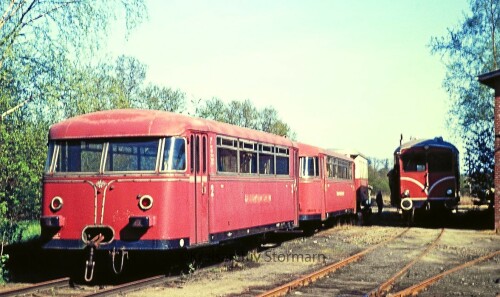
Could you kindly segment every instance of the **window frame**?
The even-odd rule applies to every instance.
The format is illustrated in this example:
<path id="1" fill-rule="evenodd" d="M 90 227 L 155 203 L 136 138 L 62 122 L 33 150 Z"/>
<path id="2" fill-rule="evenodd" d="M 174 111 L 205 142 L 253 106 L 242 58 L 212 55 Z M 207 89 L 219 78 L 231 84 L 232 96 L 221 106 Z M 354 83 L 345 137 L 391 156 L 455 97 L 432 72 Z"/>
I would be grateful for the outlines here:
<path id="1" fill-rule="evenodd" d="M 277 177 L 290 176 L 291 167 L 290 166 L 290 154 L 291 148 L 286 146 L 279 145 L 275 145 L 268 143 L 259 142 L 254 140 L 243 139 L 222 135 L 216 135 L 216 174 L 221 175 L 230 175 L 252 177 Z M 226 171 L 220 170 L 220 149 L 228 149 L 236 152 L 236 171 Z M 252 160 L 256 160 L 255 172 L 252 165 L 249 172 L 242 172 L 242 153 L 246 152 L 254 154 L 256 155 L 252 157 Z M 277 157 L 286 157 L 288 164 L 288 172 L 283 174 L 276 174 L 277 162 Z M 267 162 L 271 161 L 271 172 L 267 173 L 261 172 L 262 168 L 261 163 L 265 157 Z"/>
<path id="2" fill-rule="evenodd" d="M 52 152 L 52 156 L 47 155 L 47 164 L 50 158 L 50 165 L 48 166 L 48 170 L 44 170 L 44 174 L 61 176 L 70 175 L 84 176 L 93 175 L 115 175 L 134 174 L 138 175 L 158 173 L 161 159 L 163 156 L 163 151 L 164 141 L 166 137 L 176 137 L 174 136 L 167 136 L 163 137 L 135 137 L 99 138 L 93 139 L 89 138 L 77 139 L 55 139 L 49 140 L 49 148 L 52 144 L 54 148 Z M 130 141 L 131 142 L 135 141 L 139 142 L 143 140 L 157 140 L 158 142 L 154 165 L 154 170 L 135 170 L 125 171 L 121 170 L 117 171 L 113 171 L 105 170 L 109 155 L 109 146 L 110 142 Z M 98 143 L 102 145 L 98 167 L 98 171 L 56 171 L 57 162 L 59 162 L 60 156 L 61 146 L 73 141 L 78 142 L 80 146 L 82 142 L 89 142 Z M 140 158 L 140 154 L 136 155 Z"/>

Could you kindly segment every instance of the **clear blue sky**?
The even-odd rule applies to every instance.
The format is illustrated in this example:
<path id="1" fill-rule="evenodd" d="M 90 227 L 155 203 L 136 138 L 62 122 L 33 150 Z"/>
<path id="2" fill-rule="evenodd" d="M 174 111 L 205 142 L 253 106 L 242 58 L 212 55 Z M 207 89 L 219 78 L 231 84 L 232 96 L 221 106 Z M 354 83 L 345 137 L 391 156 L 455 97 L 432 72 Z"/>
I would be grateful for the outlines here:
<path id="1" fill-rule="evenodd" d="M 459 140 L 452 138 L 446 123 L 449 98 L 442 87 L 444 69 L 439 56 L 432 56 L 428 47 L 431 36 L 441 36 L 447 33 L 446 29 L 457 25 L 468 8 L 467 0 L 361 0 L 357 1 L 323 0 L 223 0 L 201 1 L 179 0 L 148 0 L 149 19 L 132 32 L 127 42 L 120 33 L 108 41 L 112 55 L 126 54 L 135 57 L 148 66 L 147 80 L 157 84 L 186 92 L 188 100 L 217 97 L 225 101 L 250 99 L 258 109 L 270 105 L 279 111 L 280 116 L 296 133 L 299 141 L 328 148 L 356 149 L 366 155 L 381 158 L 392 158 L 393 151 L 399 144 L 400 133 L 407 140 L 411 137 L 423 138 L 441 136 L 460 146 Z"/>

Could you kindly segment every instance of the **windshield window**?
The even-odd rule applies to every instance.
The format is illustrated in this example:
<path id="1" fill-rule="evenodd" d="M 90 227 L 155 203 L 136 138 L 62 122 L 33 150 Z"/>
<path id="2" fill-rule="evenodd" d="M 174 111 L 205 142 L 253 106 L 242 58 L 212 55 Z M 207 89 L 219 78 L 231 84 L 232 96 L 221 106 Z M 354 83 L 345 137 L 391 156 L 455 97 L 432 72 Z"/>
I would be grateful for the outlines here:
<path id="1" fill-rule="evenodd" d="M 126 140 L 124 141 L 117 141 L 109 142 L 108 151 L 106 162 L 105 171 L 154 171 L 156 167 L 156 163 L 158 150 L 159 140 Z"/>
<path id="2" fill-rule="evenodd" d="M 425 153 L 406 153 L 401 156 L 403 163 L 403 167 L 404 171 L 410 172 L 413 171 L 421 172 L 425 171 L 426 167 L 426 162 Z"/>
<path id="3" fill-rule="evenodd" d="M 100 162 L 103 146 L 103 142 L 75 141 L 58 142 L 59 149 L 54 170 L 56 172 L 99 172 Z"/>
<path id="4" fill-rule="evenodd" d="M 435 152 L 433 153 L 428 155 L 428 160 L 429 172 L 448 172 L 452 171 L 452 165 L 453 161 L 452 153 L 450 152 Z"/>
<path id="5" fill-rule="evenodd" d="M 51 151 L 56 151 L 53 169 L 54 173 L 99 173 L 101 170 L 102 158 L 106 157 L 104 172 L 129 171 L 155 171 L 156 167 L 159 143 L 159 139 L 121 139 L 117 140 L 69 140 L 53 142 L 49 144 L 49 154 L 47 164 L 50 164 L 51 155 Z M 50 171 L 50 165 L 46 165 L 47 171 Z M 106 154 L 102 153 L 107 147 Z"/>

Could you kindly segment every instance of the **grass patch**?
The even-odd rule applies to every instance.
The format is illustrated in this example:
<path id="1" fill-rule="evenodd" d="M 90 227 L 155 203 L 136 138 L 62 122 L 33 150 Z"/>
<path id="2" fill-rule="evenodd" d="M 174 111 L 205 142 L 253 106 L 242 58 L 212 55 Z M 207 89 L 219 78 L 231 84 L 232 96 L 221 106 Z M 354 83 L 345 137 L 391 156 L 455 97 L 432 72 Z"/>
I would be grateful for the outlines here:
<path id="1" fill-rule="evenodd" d="M 25 243 L 39 238 L 41 233 L 41 228 L 38 220 L 33 220 L 29 221 L 21 221 L 12 226 L 10 232 L 11 235 L 7 237 L 7 244 Z"/>

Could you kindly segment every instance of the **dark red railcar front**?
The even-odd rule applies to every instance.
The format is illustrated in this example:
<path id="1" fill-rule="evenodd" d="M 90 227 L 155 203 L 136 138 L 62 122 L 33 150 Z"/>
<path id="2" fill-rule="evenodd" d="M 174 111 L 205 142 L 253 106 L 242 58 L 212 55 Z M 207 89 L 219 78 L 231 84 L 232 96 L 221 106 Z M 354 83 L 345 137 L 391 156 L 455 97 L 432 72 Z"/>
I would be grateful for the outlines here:
<path id="1" fill-rule="evenodd" d="M 451 210 L 456 208 L 460 199 L 459 192 L 459 156 L 458 151 L 455 146 L 441 138 L 435 138 L 426 140 L 416 140 L 403 144 L 397 148 L 394 154 L 395 158 L 395 165 L 393 169 L 390 173 L 391 199 L 392 204 L 402 209 L 404 215 L 408 216 L 412 221 L 416 209 L 427 210 Z"/>

